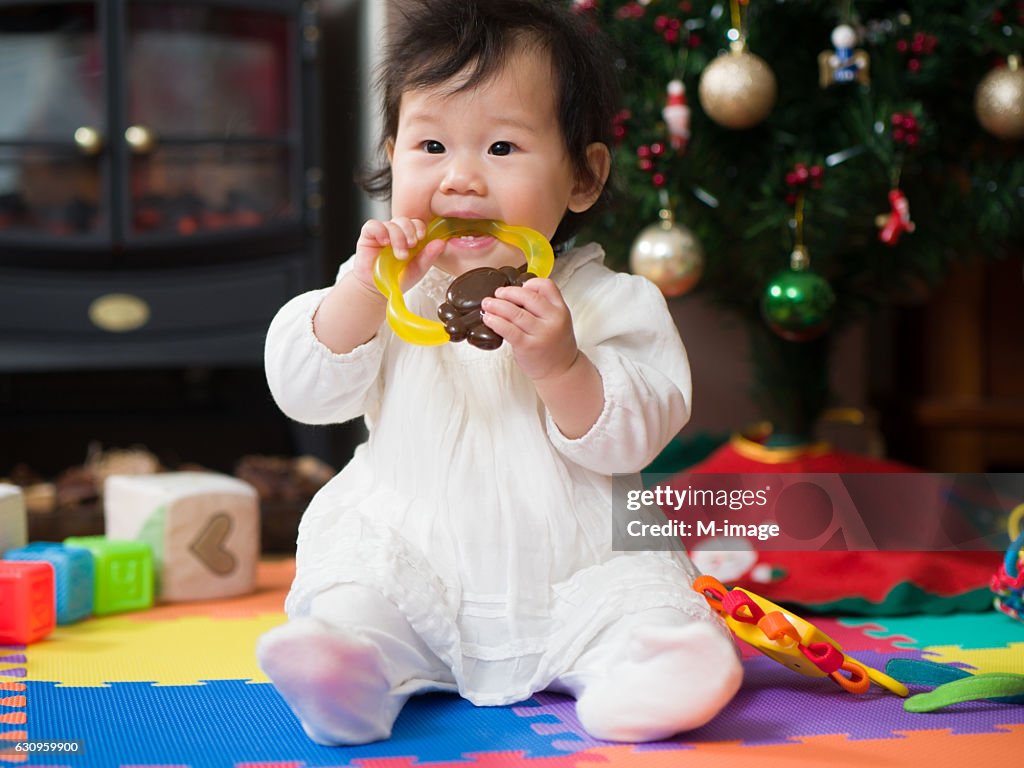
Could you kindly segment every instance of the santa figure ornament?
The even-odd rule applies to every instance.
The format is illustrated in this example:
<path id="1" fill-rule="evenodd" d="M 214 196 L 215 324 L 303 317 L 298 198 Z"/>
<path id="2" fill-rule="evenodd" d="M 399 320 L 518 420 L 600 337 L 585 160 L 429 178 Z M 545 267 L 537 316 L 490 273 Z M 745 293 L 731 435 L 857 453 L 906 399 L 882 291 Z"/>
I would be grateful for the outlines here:
<path id="1" fill-rule="evenodd" d="M 880 227 L 879 240 L 887 245 L 893 246 L 897 244 L 903 232 L 912 233 L 915 229 L 915 223 L 910 219 L 909 203 L 903 192 L 898 189 L 894 189 L 889 192 L 888 197 L 891 209 L 889 214 L 879 215 L 876 219 L 876 225 Z"/>
<path id="2" fill-rule="evenodd" d="M 673 149 L 680 153 L 685 152 L 690 136 L 690 110 L 686 103 L 685 87 L 681 80 L 675 79 L 668 83 L 666 102 L 662 112 L 662 116 L 665 122 Z"/>

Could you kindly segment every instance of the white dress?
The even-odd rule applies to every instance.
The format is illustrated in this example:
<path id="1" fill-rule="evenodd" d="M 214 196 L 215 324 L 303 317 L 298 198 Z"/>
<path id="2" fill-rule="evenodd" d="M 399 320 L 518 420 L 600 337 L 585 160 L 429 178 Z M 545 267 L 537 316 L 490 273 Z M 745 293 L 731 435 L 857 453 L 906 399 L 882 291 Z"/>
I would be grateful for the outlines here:
<path id="1" fill-rule="evenodd" d="M 612 551 L 611 474 L 637 472 L 651 461 L 688 420 L 691 385 L 686 354 L 661 293 L 647 280 L 607 269 L 599 246 L 587 245 L 557 258 L 552 276 L 571 310 L 577 342 L 602 375 L 605 397 L 604 410 L 586 436 L 567 440 L 549 418 L 530 381 L 517 369 L 508 344 L 487 352 L 460 342 L 425 348 L 398 340 L 385 322 L 375 337 L 346 355 L 333 354 L 314 337 L 311 318 L 328 288 L 299 295 L 281 309 L 270 327 L 266 347 L 266 374 L 275 400 L 289 417 L 310 424 L 340 423 L 364 415 L 370 435 L 347 466 L 315 496 L 300 523 L 297 546 L 297 573 L 285 606 L 291 618 L 307 614 L 314 595 L 337 584 L 354 582 L 379 590 L 399 608 L 414 629 L 451 670 L 462 696 L 479 705 L 520 702 L 567 672 L 588 642 L 618 617 L 650 608 L 673 607 L 697 619 L 710 616 L 703 598 L 688 587 L 697 572 L 684 554 Z M 410 310 L 433 318 L 452 277 L 434 267 L 405 297 Z"/>

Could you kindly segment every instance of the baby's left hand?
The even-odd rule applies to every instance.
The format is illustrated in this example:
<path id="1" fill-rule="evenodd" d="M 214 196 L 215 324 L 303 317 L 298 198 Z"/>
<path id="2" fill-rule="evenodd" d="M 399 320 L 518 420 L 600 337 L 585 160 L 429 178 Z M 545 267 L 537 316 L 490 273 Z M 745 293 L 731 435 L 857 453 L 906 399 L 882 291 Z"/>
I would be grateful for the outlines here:
<path id="1" fill-rule="evenodd" d="M 522 286 L 510 286 L 497 289 L 495 297 L 485 299 L 482 304 L 482 320 L 490 328 L 502 336 L 511 347 L 518 365 L 531 380 L 536 381 L 560 375 L 572 366 L 579 353 L 574 333 L 571 315 L 556 284 L 547 278 L 532 278 Z"/>

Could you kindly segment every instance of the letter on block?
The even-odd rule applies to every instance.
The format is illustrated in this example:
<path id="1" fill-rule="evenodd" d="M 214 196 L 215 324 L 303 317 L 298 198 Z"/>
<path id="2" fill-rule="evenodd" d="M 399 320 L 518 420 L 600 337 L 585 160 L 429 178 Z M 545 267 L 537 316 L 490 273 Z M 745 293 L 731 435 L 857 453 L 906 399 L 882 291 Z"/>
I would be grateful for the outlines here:
<path id="1" fill-rule="evenodd" d="M 25 546 L 27 542 L 27 523 L 26 510 L 22 493 L 19 487 L 13 485 L 0 483 L 0 555 L 9 550 Z"/>
<path id="2" fill-rule="evenodd" d="M 30 562 L 0 561 L 0 644 L 30 644 L 43 638 L 55 629 L 56 619 L 54 590 L 55 583 L 53 566 L 46 562 Z"/>
<path id="3" fill-rule="evenodd" d="M 221 598 L 253 591 L 260 548 L 259 504 L 255 489 L 244 481 L 221 474 L 198 472 L 179 472 L 150 475 L 115 475 L 108 478 L 103 489 L 107 536 L 147 541 L 153 547 L 159 597 L 166 602 Z"/>
<path id="4" fill-rule="evenodd" d="M 150 546 L 146 542 L 110 540 L 102 536 L 70 537 L 64 540 L 65 546 L 85 548 L 90 551 L 94 559 L 95 581 L 93 612 L 98 616 L 121 612 L 141 610 L 152 607 L 154 588 L 153 558 Z"/>
<path id="5" fill-rule="evenodd" d="M 86 618 L 92 614 L 94 597 L 94 561 L 90 550 L 51 542 L 33 542 L 27 546 L 8 551 L 3 558 L 9 561 L 37 561 L 50 563 L 53 567 L 55 575 L 56 605 L 56 620 L 59 625 L 71 624 Z"/>

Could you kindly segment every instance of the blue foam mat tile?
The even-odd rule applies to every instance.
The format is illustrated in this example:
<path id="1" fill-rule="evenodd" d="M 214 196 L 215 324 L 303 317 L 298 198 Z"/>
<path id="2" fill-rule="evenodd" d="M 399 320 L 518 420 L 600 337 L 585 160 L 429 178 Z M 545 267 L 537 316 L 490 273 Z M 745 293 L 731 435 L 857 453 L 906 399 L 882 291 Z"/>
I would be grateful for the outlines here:
<path id="1" fill-rule="evenodd" d="M 527 758 L 565 755 L 553 746 L 553 740 L 530 729 L 511 707 L 477 707 L 453 694 L 430 694 L 413 698 L 402 711 L 390 740 L 362 746 L 335 748 L 320 747 L 306 737 L 296 719 L 271 684 L 222 679 L 195 686 L 156 686 L 149 683 L 113 683 L 106 687 L 61 687 L 54 683 L 28 682 L 27 699 L 29 738 L 37 740 L 81 740 L 85 753 L 74 760 L 74 768 L 106 768 L 119 765 L 148 766 L 185 765 L 194 768 L 231 768 L 240 763 L 299 763 L 309 767 L 357 765 L 368 758 L 414 758 L 417 764 L 459 761 L 467 754 L 499 751 L 520 752 Z M 40 755 L 31 764 L 53 766 L 67 764 L 67 757 Z"/>

